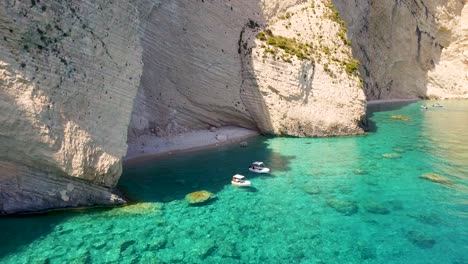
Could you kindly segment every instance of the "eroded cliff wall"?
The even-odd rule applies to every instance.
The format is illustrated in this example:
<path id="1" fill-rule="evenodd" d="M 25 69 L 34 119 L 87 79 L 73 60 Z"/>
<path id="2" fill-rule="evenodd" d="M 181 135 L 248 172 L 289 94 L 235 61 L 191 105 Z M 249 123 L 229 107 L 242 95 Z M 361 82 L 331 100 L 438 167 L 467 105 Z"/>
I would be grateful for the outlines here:
<path id="1" fill-rule="evenodd" d="M 356 1 L 332 0 L 348 27 L 348 36 L 351 40 L 354 54 L 362 63 L 362 76 L 365 82 L 365 91 L 368 99 L 423 98 L 468 98 L 468 7 L 466 0 L 372 0 Z"/>
<path id="2" fill-rule="evenodd" d="M 467 14 L 466 1 L 454 0 L 373 0 L 355 1 L 333 0 L 346 22 L 342 21 L 328 0 L 313 1 L 291 0 L 226 1 L 202 0 L 159 1 L 155 0 L 111 1 L 6 1 L 0 2 L 0 177 L 0 213 L 41 210 L 60 207 L 120 203 L 124 201 L 110 191 L 119 178 L 127 145 L 143 134 L 164 137 L 191 130 L 213 126 L 233 125 L 256 129 L 266 133 L 301 136 L 323 136 L 356 134 L 364 132 L 359 126 L 365 111 L 365 91 L 369 99 L 432 97 L 467 97 Z M 361 74 L 364 79 L 364 91 L 357 71 L 358 65 L 353 56 L 362 61 Z"/>
<path id="3" fill-rule="evenodd" d="M 98 204 L 110 204 L 123 202 L 108 190 L 116 184 L 121 172 L 122 157 L 126 154 L 127 129 L 142 70 L 141 51 L 138 34 L 140 25 L 139 21 L 145 14 L 139 11 L 132 1 L 35 1 L 0 1 L 0 8 L 0 174 L 0 213 L 8 212 L 41 210 L 50 208 Z"/>
<path id="4" fill-rule="evenodd" d="M 151 134 L 155 136 L 168 136 L 194 129 L 226 125 L 235 125 L 259 130 L 266 133 L 303 136 L 324 136 L 362 133 L 359 123 L 365 112 L 365 100 L 358 77 L 344 71 L 345 64 L 352 58 L 351 50 L 338 35 L 341 25 L 331 18 L 332 10 L 325 5 L 329 1 L 298 1 L 180 1 L 164 2 L 150 14 L 143 40 L 143 53 L 144 69 L 129 131 L 129 144 L 142 134 Z M 292 50 L 267 42 L 267 38 L 279 38 L 294 43 Z M 257 34 L 266 30 L 272 33 L 263 40 L 257 39 Z M 334 52 L 340 53 L 333 57 Z"/>

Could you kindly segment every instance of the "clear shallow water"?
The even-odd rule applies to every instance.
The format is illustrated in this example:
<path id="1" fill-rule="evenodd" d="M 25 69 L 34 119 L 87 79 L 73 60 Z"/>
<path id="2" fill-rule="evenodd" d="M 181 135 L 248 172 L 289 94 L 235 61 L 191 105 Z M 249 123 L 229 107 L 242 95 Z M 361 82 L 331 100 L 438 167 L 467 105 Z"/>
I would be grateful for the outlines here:
<path id="1" fill-rule="evenodd" d="M 158 160 L 125 169 L 120 186 L 127 195 L 140 203 L 131 207 L 55 213 L 31 217 L 0 218 L 0 263 L 271 263 L 468 263 L 468 101 L 443 101 L 444 108 L 421 111 L 419 107 L 423 103 L 370 106 L 373 132 L 366 136 L 339 138 L 307 139 L 289 138 L 257 138 L 250 141 L 247 149 L 235 146 Z M 188 192 L 206 190 L 216 193 L 217 199 L 205 206 L 189 207 L 183 198 Z M 247 166 L 254 160 L 263 160 L 273 169 L 270 176 L 262 176 L 248 173 Z M 252 181 L 254 188 L 240 189 L 229 185 L 230 177 L 236 173 L 244 174 Z M 425 173 L 437 173 L 449 179 L 451 184 L 445 185 L 418 178 Z M 391 115 L 403 115 L 413 119 L 409 122 L 392 119 Z"/>

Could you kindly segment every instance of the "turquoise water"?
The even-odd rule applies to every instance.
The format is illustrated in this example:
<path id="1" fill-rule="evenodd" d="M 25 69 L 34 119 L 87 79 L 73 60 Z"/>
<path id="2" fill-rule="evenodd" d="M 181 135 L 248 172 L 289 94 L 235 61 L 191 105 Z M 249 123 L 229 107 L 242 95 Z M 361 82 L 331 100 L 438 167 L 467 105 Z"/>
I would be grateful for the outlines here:
<path id="1" fill-rule="evenodd" d="M 458 263 L 468 263 L 468 101 L 442 101 L 444 108 L 421 111 L 419 106 L 425 102 L 371 106 L 371 131 L 367 136 L 336 138 L 316 138 L 312 139 L 260 137 L 250 140 L 247 148 L 234 146 L 152 161 L 126 168 L 119 187 L 138 204 L 128 207 L 113 209 L 100 209 L 53 213 L 36 216 L 0 218 L 0 263 Z M 208 190 L 218 197 L 204 206 L 188 206 L 184 198 L 185 194 L 198 190 Z M 272 168 L 271 175 L 256 175 L 248 172 L 247 165 L 256 160 L 262 160 Z M 236 173 L 241 173 L 250 179 L 254 187 L 245 189 L 230 186 L 230 177 Z M 446 185 L 419 178 L 424 173 L 436 173 L 450 180 Z M 413 119 L 409 121 L 393 119 L 391 115 L 403 115 Z"/>

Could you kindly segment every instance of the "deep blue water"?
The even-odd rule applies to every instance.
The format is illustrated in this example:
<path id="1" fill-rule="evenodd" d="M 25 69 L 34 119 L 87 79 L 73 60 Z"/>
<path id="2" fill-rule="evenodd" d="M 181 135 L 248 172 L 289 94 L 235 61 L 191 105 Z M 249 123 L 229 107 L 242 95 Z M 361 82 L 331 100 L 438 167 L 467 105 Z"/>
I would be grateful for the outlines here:
<path id="1" fill-rule="evenodd" d="M 333 138 L 287 138 L 259 137 L 250 140 L 248 147 L 231 146 L 151 161 L 126 167 L 119 186 L 136 204 L 127 207 L 51 213 L 37 216 L 0 218 L 0 263 L 458 263 L 468 263 L 468 101 L 442 101 L 444 108 L 430 108 L 423 112 L 419 106 L 429 102 L 387 104 L 370 106 L 371 132 L 364 136 Z M 184 198 L 187 193 L 204 189 L 215 194 L 217 198 L 202 206 L 189 206 Z M 273 170 L 270 175 L 256 175 L 247 171 L 248 164 L 256 160 L 264 161 Z M 237 172 L 252 180 L 253 188 L 242 189 L 230 185 L 230 178 Z M 420 177 L 429 173 L 440 175 L 445 182 L 440 184 Z M 396 114 L 412 118 L 408 121 L 391 118 Z"/>

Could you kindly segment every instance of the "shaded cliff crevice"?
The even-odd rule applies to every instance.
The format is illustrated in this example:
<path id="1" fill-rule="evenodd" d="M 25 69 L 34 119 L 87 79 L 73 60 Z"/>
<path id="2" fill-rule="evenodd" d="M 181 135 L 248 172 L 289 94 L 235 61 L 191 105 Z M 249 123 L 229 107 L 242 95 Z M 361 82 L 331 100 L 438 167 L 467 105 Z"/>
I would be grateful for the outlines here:
<path id="1" fill-rule="evenodd" d="M 468 69 L 465 54 L 461 54 L 459 50 L 466 46 L 467 32 L 463 25 L 468 21 L 463 12 L 466 8 L 466 3 L 455 0 L 431 0 L 361 1 L 359 5 L 345 1 L 333 0 L 341 15 L 348 25 L 348 38 L 350 38 L 355 56 L 361 61 L 366 95 L 369 100 L 380 99 L 429 98 L 435 97 L 456 98 L 468 98 L 468 79 L 464 74 Z M 453 57 L 454 51 L 459 58 Z"/>

